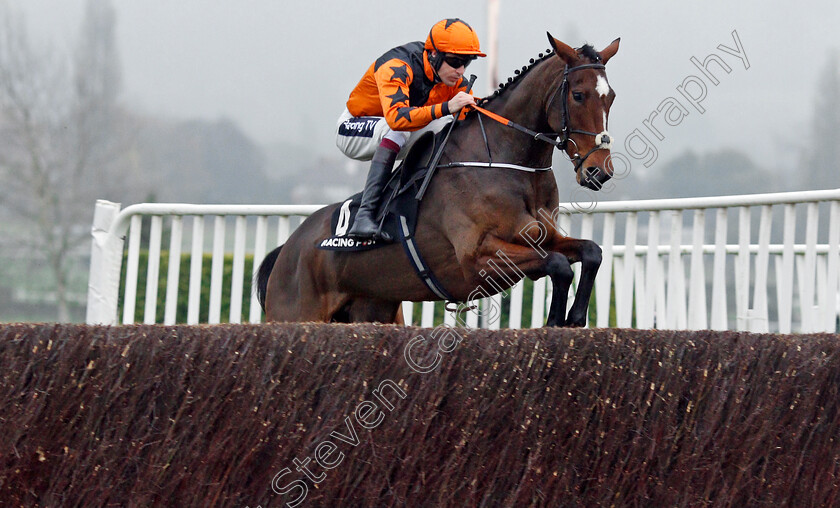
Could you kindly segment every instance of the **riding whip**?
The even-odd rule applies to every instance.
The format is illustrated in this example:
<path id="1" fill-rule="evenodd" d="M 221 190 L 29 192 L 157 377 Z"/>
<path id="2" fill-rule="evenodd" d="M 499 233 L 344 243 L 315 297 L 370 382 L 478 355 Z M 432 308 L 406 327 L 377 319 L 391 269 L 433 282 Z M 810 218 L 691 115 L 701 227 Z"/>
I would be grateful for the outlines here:
<path id="1" fill-rule="evenodd" d="M 438 151 L 435 154 L 428 169 L 420 188 L 415 197 L 418 201 L 421 200 L 430 182 L 441 156 L 449 136 L 454 126 L 458 122 L 456 121 L 451 122 Z M 468 94 L 471 90 L 473 85 L 477 78 L 473 73 L 470 77 L 466 90 Z"/>

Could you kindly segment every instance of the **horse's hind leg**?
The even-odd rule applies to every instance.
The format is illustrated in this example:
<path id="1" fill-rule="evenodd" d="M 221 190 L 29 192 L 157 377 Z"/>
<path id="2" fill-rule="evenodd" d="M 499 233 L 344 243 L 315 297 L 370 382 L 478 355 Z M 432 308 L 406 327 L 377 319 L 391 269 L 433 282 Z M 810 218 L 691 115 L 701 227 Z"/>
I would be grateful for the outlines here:
<path id="1" fill-rule="evenodd" d="M 266 304 L 265 308 L 267 321 L 298 322 L 312 321 L 317 322 L 330 322 L 336 314 L 340 313 L 350 300 L 350 296 L 335 289 L 330 276 L 332 272 L 324 268 L 328 264 L 323 261 L 324 251 L 317 251 L 313 248 L 302 250 L 296 245 L 290 242 L 284 246 L 268 279 Z"/>
<path id="2" fill-rule="evenodd" d="M 401 323 L 401 302 L 396 302 L 363 297 L 355 297 L 347 306 L 350 322 L 375 322 L 391 324 L 392 323 Z"/>

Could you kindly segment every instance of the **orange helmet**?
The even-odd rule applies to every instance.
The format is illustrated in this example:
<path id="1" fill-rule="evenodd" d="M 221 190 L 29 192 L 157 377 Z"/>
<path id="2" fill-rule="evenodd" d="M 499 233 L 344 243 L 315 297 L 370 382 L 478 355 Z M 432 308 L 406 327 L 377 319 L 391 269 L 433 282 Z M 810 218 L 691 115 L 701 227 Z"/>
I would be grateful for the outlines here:
<path id="1" fill-rule="evenodd" d="M 446 53 L 481 56 L 486 57 L 485 53 L 481 52 L 477 35 L 473 29 L 465 22 L 457 18 L 440 20 L 431 29 L 427 38 L 424 46 L 426 50 L 434 50 L 440 53 Z"/>

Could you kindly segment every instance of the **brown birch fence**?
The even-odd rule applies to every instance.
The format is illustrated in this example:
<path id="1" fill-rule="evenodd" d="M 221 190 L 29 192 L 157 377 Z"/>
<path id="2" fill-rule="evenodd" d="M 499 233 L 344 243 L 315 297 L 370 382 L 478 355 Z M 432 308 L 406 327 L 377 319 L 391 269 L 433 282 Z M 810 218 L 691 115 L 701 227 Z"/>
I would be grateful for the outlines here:
<path id="1" fill-rule="evenodd" d="M 0 498 L 9 506 L 307 506 L 731 506 L 765 505 L 836 506 L 840 500 L 840 452 L 838 418 L 840 382 L 840 338 L 836 335 L 758 335 L 728 332 L 679 332 L 613 329 L 464 330 L 452 331 L 370 325 L 305 325 L 131 326 L 33 325 L 0 326 Z"/>

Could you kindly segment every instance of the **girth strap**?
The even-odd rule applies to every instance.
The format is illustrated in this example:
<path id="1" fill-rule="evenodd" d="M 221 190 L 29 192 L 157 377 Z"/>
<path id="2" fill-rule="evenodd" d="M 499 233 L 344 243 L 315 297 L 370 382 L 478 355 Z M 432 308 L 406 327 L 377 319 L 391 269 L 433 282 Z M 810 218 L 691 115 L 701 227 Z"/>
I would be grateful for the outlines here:
<path id="1" fill-rule="evenodd" d="M 432 292 L 442 300 L 453 301 L 451 296 L 436 278 L 431 270 L 424 261 L 417 247 L 407 222 L 405 216 L 399 215 L 399 229 L 401 242 L 408 258 L 417 274 L 420 278 Z"/>

